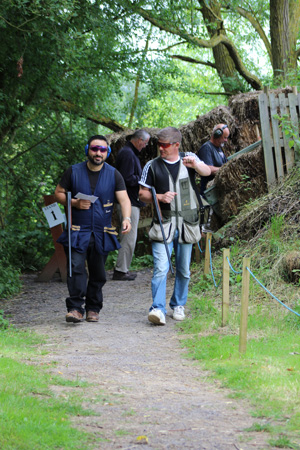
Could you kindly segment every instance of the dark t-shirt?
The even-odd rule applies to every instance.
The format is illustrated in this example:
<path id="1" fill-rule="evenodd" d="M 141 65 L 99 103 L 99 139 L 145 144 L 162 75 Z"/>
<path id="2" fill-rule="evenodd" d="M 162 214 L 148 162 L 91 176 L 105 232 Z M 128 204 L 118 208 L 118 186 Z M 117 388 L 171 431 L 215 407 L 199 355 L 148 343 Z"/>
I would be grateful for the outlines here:
<path id="1" fill-rule="evenodd" d="M 59 185 L 67 191 L 70 191 L 72 186 L 71 180 L 72 170 L 72 166 L 70 166 L 64 173 L 59 183 Z M 122 176 L 118 170 L 115 170 L 115 191 L 121 191 L 126 190 L 126 188 L 124 180 Z M 100 171 L 92 171 L 87 168 L 88 176 L 90 181 L 91 189 L 92 194 L 94 194 L 95 187 L 96 187 Z"/>
<path id="2" fill-rule="evenodd" d="M 119 152 L 116 159 L 116 167 L 119 171 L 123 177 L 126 185 L 128 195 L 130 199 L 132 206 L 139 207 L 139 208 L 146 205 L 139 200 L 139 181 L 142 173 L 141 164 L 139 158 L 139 152 L 134 146 L 131 142 L 127 142 L 123 148 Z"/>
<path id="3" fill-rule="evenodd" d="M 180 160 L 179 160 L 175 163 L 170 163 L 164 160 L 163 161 L 164 163 L 171 175 L 175 183 L 176 181 L 179 169 Z M 150 186 L 154 186 L 153 174 L 152 170 L 149 170 L 147 174 L 146 184 Z"/>
<path id="4" fill-rule="evenodd" d="M 210 166 L 220 167 L 227 162 L 227 159 L 223 152 L 222 147 L 216 147 L 209 141 L 202 145 L 198 152 L 198 157 L 205 163 Z M 200 192 L 202 196 L 206 188 L 208 182 L 214 178 L 214 175 L 207 176 L 201 176 L 201 183 Z"/>

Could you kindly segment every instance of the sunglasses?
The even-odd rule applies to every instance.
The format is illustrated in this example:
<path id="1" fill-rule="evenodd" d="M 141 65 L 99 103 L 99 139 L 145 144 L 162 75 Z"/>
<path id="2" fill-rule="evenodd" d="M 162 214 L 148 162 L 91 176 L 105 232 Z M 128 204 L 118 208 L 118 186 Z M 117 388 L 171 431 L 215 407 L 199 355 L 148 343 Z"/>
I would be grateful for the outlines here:
<path id="1" fill-rule="evenodd" d="M 161 147 L 165 149 L 172 145 L 176 144 L 176 142 L 171 143 L 167 143 L 157 142 L 158 147 Z"/>
<path id="2" fill-rule="evenodd" d="M 100 150 L 101 153 L 104 153 L 108 151 L 108 147 L 103 146 L 99 146 L 98 145 L 94 146 L 90 146 L 90 150 L 93 152 L 96 152 Z"/>

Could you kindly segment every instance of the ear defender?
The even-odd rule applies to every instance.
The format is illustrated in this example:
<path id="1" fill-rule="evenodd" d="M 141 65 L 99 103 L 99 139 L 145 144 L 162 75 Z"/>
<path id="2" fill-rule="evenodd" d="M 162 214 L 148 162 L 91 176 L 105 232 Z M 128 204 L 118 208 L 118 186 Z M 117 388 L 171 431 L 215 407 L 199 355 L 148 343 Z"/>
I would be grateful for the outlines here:
<path id="1" fill-rule="evenodd" d="M 223 134 L 223 130 L 226 128 L 228 128 L 228 125 L 224 125 L 223 127 L 219 128 L 214 131 L 213 136 L 216 138 L 220 138 Z"/>
<path id="2" fill-rule="evenodd" d="M 85 147 L 85 153 L 86 157 L 88 155 L 89 145 L 88 143 Z M 109 146 L 106 148 L 108 149 L 107 152 L 107 158 L 110 156 L 111 152 L 111 147 Z"/>

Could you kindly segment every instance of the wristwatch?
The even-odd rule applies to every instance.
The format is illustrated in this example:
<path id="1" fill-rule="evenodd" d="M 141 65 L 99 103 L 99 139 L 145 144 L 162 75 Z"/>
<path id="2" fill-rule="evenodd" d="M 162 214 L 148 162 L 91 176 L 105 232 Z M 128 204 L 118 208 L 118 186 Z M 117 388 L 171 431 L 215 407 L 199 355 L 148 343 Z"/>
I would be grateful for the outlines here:
<path id="1" fill-rule="evenodd" d="M 128 220 L 131 224 L 131 218 L 129 217 L 124 217 L 123 220 Z"/>

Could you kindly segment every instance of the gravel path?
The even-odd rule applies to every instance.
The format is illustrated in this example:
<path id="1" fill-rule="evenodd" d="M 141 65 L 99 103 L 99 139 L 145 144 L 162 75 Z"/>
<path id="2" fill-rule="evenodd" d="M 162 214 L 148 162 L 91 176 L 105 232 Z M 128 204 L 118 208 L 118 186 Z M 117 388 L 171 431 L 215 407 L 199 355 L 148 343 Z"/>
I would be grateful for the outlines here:
<path id="1" fill-rule="evenodd" d="M 81 426 L 101 439 L 94 449 L 121 449 L 125 450 L 138 449 L 142 443 L 150 450 L 172 449 L 214 450 L 235 450 L 272 449 L 267 443 L 268 434 L 245 431 L 260 420 L 250 417 L 250 408 L 247 403 L 229 399 L 227 391 L 206 381 L 206 375 L 196 363 L 185 358 L 185 351 L 181 347 L 176 322 L 168 315 L 166 326 L 160 327 L 150 324 L 147 319 L 147 312 L 151 302 L 151 270 L 139 271 L 136 280 L 128 282 L 112 281 L 110 271 L 104 290 L 105 303 L 98 323 L 69 324 L 65 322 L 65 299 L 67 292 L 66 285 L 56 280 L 46 283 L 36 283 L 36 275 L 24 275 L 24 289 L 20 295 L 6 304 L 5 313 L 11 315 L 11 322 L 20 327 L 29 327 L 38 333 L 49 336 L 46 346 L 48 354 L 42 357 L 44 363 L 56 361 L 55 370 L 65 378 L 85 380 L 92 383 L 91 392 L 85 402 L 86 406 L 97 411 L 97 416 L 79 418 L 75 426 Z"/>

